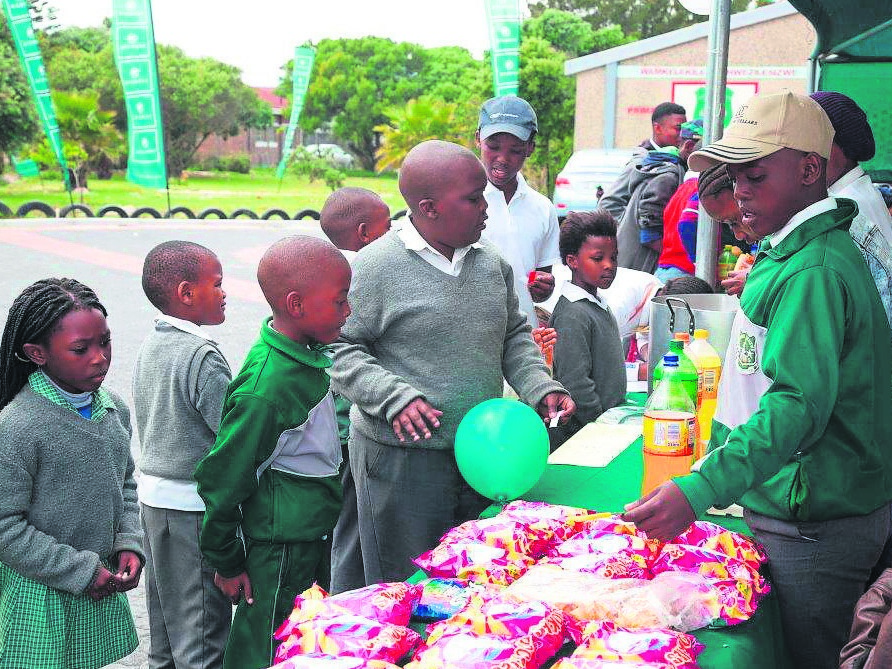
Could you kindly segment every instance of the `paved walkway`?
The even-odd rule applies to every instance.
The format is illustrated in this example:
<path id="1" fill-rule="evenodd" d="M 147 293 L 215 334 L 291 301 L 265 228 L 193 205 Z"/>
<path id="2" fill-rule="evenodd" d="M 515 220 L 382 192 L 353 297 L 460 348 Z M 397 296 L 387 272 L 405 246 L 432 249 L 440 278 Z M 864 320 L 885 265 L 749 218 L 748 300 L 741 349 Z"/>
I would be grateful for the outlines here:
<path id="1" fill-rule="evenodd" d="M 155 311 L 144 297 L 140 283 L 141 268 L 146 252 L 158 243 L 170 239 L 185 239 L 206 245 L 217 253 L 224 267 L 224 288 L 227 293 L 227 318 L 225 323 L 210 330 L 223 348 L 233 370 L 238 369 L 246 352 L 255 339 L 261 321 L 269 313 L 256 282 L 256 263 L 271 243 L 287 235 L 306 234 L 321 236 L 318 223 L 302 221 L 220 221 L 83 219 L 75 221 L 52 219 L 0 220 L 0 313 L 4 318 L 14 297 L 33 280 L 49 276 L 74 276 L 94 288 L 108 309 L 114 344 L 114 358 L 106 383 L 131 403 L 130 380 L 138 346 L 150 328 Z M 139 648 L 129 656 L 110 666 L 116 669 L 148 667 L 149 626 L 142 581 L 138 588 L 128 593 L 140 640 Z M 133 439 L 134 459 L 139 462 L 139 443 Z"/>

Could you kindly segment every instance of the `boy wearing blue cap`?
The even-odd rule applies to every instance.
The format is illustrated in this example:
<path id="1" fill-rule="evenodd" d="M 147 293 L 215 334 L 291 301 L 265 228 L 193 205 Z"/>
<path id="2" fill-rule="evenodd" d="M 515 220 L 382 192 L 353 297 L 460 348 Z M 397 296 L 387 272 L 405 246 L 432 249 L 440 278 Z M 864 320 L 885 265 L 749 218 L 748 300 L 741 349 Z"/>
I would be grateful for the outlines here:
<path id="1" fill-rule="evenodd" d="M 559 228 L 556 210 L 549 199 L 529 186 L 519 171 L 534 150 L 538 124 L 535 112 L 528 102 L 516 96 L 507 95 L 487 100 L 481 107 L 476 139 L 488 181 L 484 194 L 488 204 L 488 222 L 483 237 L 494 244 L 512 267 L 521 311 L 525 313 L 531 326 L 535 329 L 538 325 L 533 302 L 548 300 L 554 289 L 554 278 L 551 273 L 552 265 L 561 260 L 558 246 Z"/>

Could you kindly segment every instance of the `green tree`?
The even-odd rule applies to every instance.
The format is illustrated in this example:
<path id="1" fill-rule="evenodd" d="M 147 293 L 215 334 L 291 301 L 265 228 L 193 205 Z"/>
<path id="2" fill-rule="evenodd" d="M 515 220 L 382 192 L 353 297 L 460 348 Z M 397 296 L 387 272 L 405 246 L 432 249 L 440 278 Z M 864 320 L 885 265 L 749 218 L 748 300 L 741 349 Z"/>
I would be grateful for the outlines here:
<path id="1" fill-rule="evenodd" d="M 704 17 L 691 14 L 675 0 L 541 0 L 529 3 L 529 9 L 535 18 L 548 9 L 556 9 L 576 14 L 580 16 L 596 29 L 614 25 L 619 26 L 624 34 L 634 36 L 641 39 L 668 32 L 704 21 Z M 732 0 L 732 12 L 743 11 L 752 5 L 752 0 Z"/>
<path id="2" fill-rule="evenodd" d="M 422 96 L 417 99 L 410 100 L 407 104 L 385 110 L 390 122 L 374 127 L 375 131 L 381 134 L 382 142 L 376 154 L 377 158 L 376 170 L 381 171 L 398 167 L 410 149 L 420 142 L 432 139 L 440 139 L 457 143 L 472 148 L 474 144 L 473 138 L 476 127 L 477 110 L 483 99 L 467 100 L 463 103 L 448 102 L 429 96 Z"/>
<path id="3" fill-rule="evenodd" d="M 3 154 L 12 155 L 22 147 L 34 139 L 38 130 L 38 125 L 34 102 L 5 20 L 0 25 L 0 174 L 4 167 Z"/>
<path id="4" fill-rule="evenodd" d="M 114 112 L 102 111 L 99 106 L 97 92 L 87 91 L 82 93 L 57 91 L 52 94 L 57 119 L 62 137 L 66 161 L 75 173 L 76 185 L 85 183 L 88 170 L 102 170 L 123 154 L 125 149 L 123 138 L 114 124 Z M 55 157 L 50 148 L 48 141 L 44 138 L 32 151 L 31 156 L 45 168 L 52 167 L 55 163 Z M 110 174 L 100 174 L 100 176 L 110 176 Z"/>
<path id="5" fill-rule="evenodd" d="M 318 43 L 314 69 L 299 125 L 309 132 L 330 125 L 333 136 L 356 155 L 365 169 L 373 169 L 381 139 L 376 128 L 388 124 L 388 113 L 423 95 L 446 102 L 455 102 L 486 96 L 487 82 L 483 64 L 473 58 L 467 50 L 457 47 L 427 49 L 412 43 L 397 43 L 385 38 L 368 37 L 359 39 L 323 40 Z M 276 92 L 287 97 L 291 96 L 290 84 L 292 65 L 290 61 L 285 67 L 287 77 Z"/>
<path id="6" fill-rule="evenodd" d="M 553 190 L 554 177 L 572 153 L 575 116 L 575 80 L 564 74 L 564 62 L 569 58 L 579 56 L 592 50 L 610 48 L 632 40 L 615 25 L 595 30 L 579 17 L 567 12 L 549 9 L 523 23 L 520 59 L 521 63 L 519 94 L 531 104 L 537 113 L 539 129 L 536 150 L 527 162 L 527 172 L 540 190 Z"/>
<path id="7" fill-rule="evenodd" d="M 566 161 L 572 151 L 572 147 L 575 107 L 575 81 L 564 74 L 563 68 L 566 55 L 541 38 L 534 37 L 528 38 L 524 37 L 521 44 L 520 95 L 530 103 L 537 113 L 539 131 L 536 137 L 536 149 L 527 162 L 527 171 L 538 171 L 538 179 L 532 179 L 539 189 L 551 191 L 555 174 Z"/>

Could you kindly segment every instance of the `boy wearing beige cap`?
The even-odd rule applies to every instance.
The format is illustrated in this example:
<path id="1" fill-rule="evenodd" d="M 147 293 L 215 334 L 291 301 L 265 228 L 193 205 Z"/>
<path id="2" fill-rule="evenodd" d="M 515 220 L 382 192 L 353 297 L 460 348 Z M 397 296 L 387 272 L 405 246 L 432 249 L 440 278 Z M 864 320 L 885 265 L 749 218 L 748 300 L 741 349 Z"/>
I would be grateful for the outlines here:
<path id="1" fill-rule="evenodd" d="M 890 331 L 879 296 L 862 258 L 847 230 L 858 209 L 852 200 L 827 198 L 826 169 L 833 139 L 833 126 L 816 102 L 804 96 L 785 93 L 754 97 L 736 112 L 723 139 L 691 155 L 690 166 L 698 171 L 720 163 L 728 164 L 743 219 L 763 240 L 741 299 L 723 369 L 709 451 L 686 476 L 678 477 L 628 507 L 624 516 L 656 539 L 671 540 L 710 507 L 740 502 L 751 530 L 767 550 L 774 588 L 779 600 L 787 645 L 798 667 L 837 667 L 855 605 L 880 554 L 890 526 L 889 501 L 892 497 L 892 407 Z"/>

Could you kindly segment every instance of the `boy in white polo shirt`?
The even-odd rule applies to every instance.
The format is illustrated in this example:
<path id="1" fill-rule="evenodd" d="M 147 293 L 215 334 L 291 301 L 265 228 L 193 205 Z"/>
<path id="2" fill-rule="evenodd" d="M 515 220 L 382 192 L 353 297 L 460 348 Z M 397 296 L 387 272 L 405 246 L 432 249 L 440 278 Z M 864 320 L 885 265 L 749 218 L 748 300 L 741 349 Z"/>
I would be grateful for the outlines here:
<path id="1" fill-rule="evenodd" d="M 535 135 L 538 130 L 536 113 L 524 99 L 510 95 L 490 99 L 481 106 L 476 140 L 488 181 L 484 194 L 488 204 L 488 218 L 483 237 L 493 243 L 512 267 L 521 310 L 526 314 L 531 327 L 538 327 L 533 302 L 548 300 L 554 289 L 554 278 L 551 272 L 552 265 L 561 261 L 558 245 L 559 228 L 556 210 L 547 198 L 530 187 L 519 172 L 535 148 Z"/>

